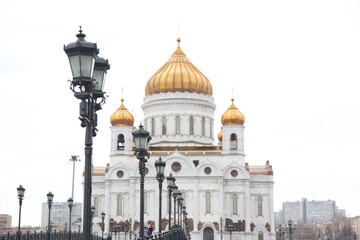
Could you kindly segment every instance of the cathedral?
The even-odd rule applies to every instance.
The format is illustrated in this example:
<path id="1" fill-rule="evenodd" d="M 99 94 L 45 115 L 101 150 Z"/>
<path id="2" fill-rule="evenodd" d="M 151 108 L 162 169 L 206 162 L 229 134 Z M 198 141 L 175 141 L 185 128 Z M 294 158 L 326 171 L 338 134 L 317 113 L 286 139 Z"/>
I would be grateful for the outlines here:
<path id="1" fill-rule="evenodd" d="M 263 166 L 253 166 L 245 161 L 244 140 L 245 117 L 236 106 L 235 98 L 229 99 L 229 106 L 220 119 L 214 119 L 215 106 L 211 82 L 203 73 L 192 64 L 180 47 L 181 38 L 177 38 L 177 48 L 170 58 L 146 83 L 142 108 L 144 115 L 143 126 L 151 135 L 150 150 L 150 159 L 146 162 L 144 217 L 145 225 L 152 225 L 156 235 L 160 224 L 165 232 L 168 228 L 169 204 L 166 178 L 162 190 L 162 222 L 159 224 L 159 190 L 154 163 L 161 157 L 166 163 L 165 176 L 173 175 L 176 179 L 176 184 L 184 199 L 191 237 L 194 240 L 220 240 L 225 239 L 244 240 L 275 240 L 273 200 L 273 168 L 267 160 Z M 101 235 L 101 213 L 105 212 L 105 236 L 114 231 L 109 225 L 110 219 L 118 223 L 123 223 L 132 219 L 132 238 L 139 229 L 140 179 L 137 159 L 132 152 L 133 144 L 134 118 L 124 105 L 124 98 L 119 107 L 110 117 L 111 147 L 109 163 L 102 167 L 93 167 L 92 178 L 92 202 L 95 209 L 93 221 L 93 232 Z M 221 121 L 222 126 L 218 134 L 214 134 L 214 121 Z M 234 226 L 232 232 L 227 231 L 230 224 Z"/>

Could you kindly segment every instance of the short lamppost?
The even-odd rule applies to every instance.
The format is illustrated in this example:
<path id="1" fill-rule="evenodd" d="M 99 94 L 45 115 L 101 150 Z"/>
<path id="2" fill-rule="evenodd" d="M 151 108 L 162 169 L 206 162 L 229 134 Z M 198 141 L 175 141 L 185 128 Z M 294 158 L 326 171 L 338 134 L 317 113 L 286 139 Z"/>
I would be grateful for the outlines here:
<path id="1" fill-rule="evenodd" d="M 71 198 L 68 199 L 69 215 L 69 240 L 71 240 L 72 235 L 71 230 L 72 221 L 71 220 L 72 215 L 73 199 Z"/>
<path id="2" fill-rule="evenodd" d="M 110 218 L 109 221 L 110 225 L 109 223 L 109 230 L 111 233 L 111 237 L 112 239 L 112 234 L 114 230 L 114 226 L 115 222 L 113 218 Z"/>
<path id="3" fill-rule="evenodd" d="M 25 187 L 24 189 L 22 185 L 21 185 L 17 188 L 17 192 L 19 201 L 19 219 L 18 224 L 17 239 L 20 240 L 21 228 L 21 212 L 22 202 L 24 197 Z"/>
<path id="4" fill-rule="evenodd" d="M 284 240 L 285 238 L 286 228 L 280 224 L 278 229 L 277 230 L 277 234 L 280 238 L 280 239 Z"/>
<path id="5" fill-rule="evenodd" d="M 178 213 L 177 211 L 178 215 L 178 225 L 180 225 L 180 222 L 181 212 L 183 201 L 182 194 L 180 191 L 177 198 L 178 208 Z"/>
<path id="6" fill-rule="evenodd" d="M 236 230 L 233 224 L 232 223 L 228 224 L 225 228 L 225 232 L 226 231 L 230 232 L 230 240 L 232 240 L 232 232 Z"/>
<path id="7" fill-rule="evenodd" d="M 184 214 L 186 213 L 186 207 L 183 203 L 182 209 L 181 213 L 182 212 L 181 224 L 184 229 L 184 224 L 185 218 Z"/>
<path id="8" fill-rule="evenodd" d="M 114 228 L 115 236 L 115 240 L 117 239 L 116 237 L 117 235 L 117 231 L 118 233 L 120 229 L 120 225 L 119 224 L 115 224 Z"/>
<path id="9" fill-rule="evenodd" d="M 220 228 L 221 240 L 223 240 L 223 219 L 221 216 L 220 221 Z"/>
<path id="10" fill-rule="evenodd" d="M 132 238 L 132 232 L 133 234 L 132 227 L 132 220 L 130 217 L 128 224 L 129 222 L 129 240 L 133 239 Z"/>
<path id="11" fill-rule="evenodd" d="M 144 239 L 144 187 L 145 167 L 145 163 L 146 163 L 149 156 L 148 150 L 149 148 L 149 143 L 151 139 L 150 133 L 144 129 L 141 123 L 140 124 L 139 129 L 136 130 L 132 133 L 134 138 L 135 144 L 134 150 L 135 154 L 139 161 L 140 184 L 140 224 L 139 235 L 140 239 Z"/>
<path id="12" fill-rule="evenodd" d="M 50 240 L 51 228 L 51 207 L 53 202 L 53 198 L 54 196 L 50 191 L 47 195 L 48 209 L 48 223 L 47 236 L 47 240 Z"/>
<path id="13" fill-rule="evenodd" d="M 160 234 L 162 230 L 161 227 L 162 223 L 161 225 L 162 211 L 162 185 L 164 178 L 164 171 L 166 164 L 163 160 L 162 162 L 161 156 L 158 161 L 155 162 L 155 166 L 157 173 L 156 177 L 158 181 L 159 185 L 159 224 L 159 232 Z"/>
<path id="14" fill-rule="evenodd" d="M 80 161 L 79 156 L 75 155 L 71 155 L 71 157 L 70 161 L 74 162 L 73 163 L 73 170 L 72 185 L 72 193 L 71 197 L 73 200 L 74 196 L 74 186 L 75 170 L 75 163 L 78 161 Z"/>
<path id="15" fill-rule="evenodd" d="M 357 238 L 357 234 L 355 233 L 353 233 L 353 239 L 356 240 Z"/>
<path id="16" fill-rule="evenodd" d="M 287 229 L 289 233 L 289 239 L 292 240 L 292 236 L 294 232 L 294 231 L 296 228 L 296 226 L 291 219 L 288 221 Z"/>
<path id="17" fill-rule="evenodd" d="M 102 226 L 101 224 L 102 238 L 103 239 L 104 230 L 105 224 L 104 226 L 105 214 L 103 211 L 101 214 Z"/>
<path id="18" fill-rule="evenodd" d="M 169 221 L 168 229 L 170 230 L 171 226 L 171 206 L 172 198 L 171 200 L 172 190 L 175 185 L 175 182 L 176 180 L 170 172 L 170 174 L 167 178 L 166 176 L 168 188 L 168 205 L 169 213 L 169 217 L 168 221 Z"/>
<path id="19" fill-rule="evenodd" d="M 93 221 L 94 215 L 95 217 L 95 211 L 96 209 L 93 205 L 91 208 L 91 224 L 90 231 L 92 234 Z"/>
<path id="20" fill-rule="evenodd" d="M 176 225 L 177 224 L 176 219 L 176 200 L 178 196 L 180 193 L 178 191 L 178 186 L 174 184 L 173 188 L 172 186 L 173 192 L 172 196 L 173 194 L 174 204 L 174 225 Z"/>
<path id="21" fill-rule="evenodd" d="M 92 151 L 93 137 L 96 136 L 97 116 L 96 111 L 101 110 L 101 105 L 105 103 L 105 98 L 103 88 L 107 70 L 111 69 L 107 60 L 98 56 L 99 50 L 96 43 L 87 42 L 85 39 L 85 35 L 80 27 L 79 33 L 75 36 L 79 39 L 63 47 L 69 59 L 73 77 L 70 88 L 74 92 L 74 96 L 81 101 L 80 106 L 80 115 L 81 127 L 86 127 L 85 140 L 85 163 L 84 178 L 83 225 L 84 239 L 91 240 L 91 229 L 92 225 L 91 221 L 91 206 L 92 184 L 91 167 L 92 169 Z"/>

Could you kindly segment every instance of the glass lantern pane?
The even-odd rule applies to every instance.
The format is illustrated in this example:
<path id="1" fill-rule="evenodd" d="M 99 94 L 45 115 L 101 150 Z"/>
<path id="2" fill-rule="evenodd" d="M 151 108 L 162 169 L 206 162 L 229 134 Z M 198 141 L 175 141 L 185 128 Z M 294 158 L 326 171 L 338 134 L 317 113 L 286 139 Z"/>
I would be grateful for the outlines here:
<path id="1" fill-rule="evenodd" d="M 81 70 L 80 72 L 81 76 L 87 77 L 91 77 L 92 75 L 94 61 L 94 57 L 92 56 L 80 55 L 80 64 Z"/>
<path id="2" fill-rule="evenodd" d="M 80 60 L 79 56 L 73 56 L 69 57 L 69 60 L 73 76 L 73 78 L 80 77 Z"/>
<path id="3" fill-rule="evenodd" d="M 96 70 L 94 70 L 93 74 L 94 84 L 95 90 L 103 90 L 103 85 L 106 75 L 104 71 Z"/>

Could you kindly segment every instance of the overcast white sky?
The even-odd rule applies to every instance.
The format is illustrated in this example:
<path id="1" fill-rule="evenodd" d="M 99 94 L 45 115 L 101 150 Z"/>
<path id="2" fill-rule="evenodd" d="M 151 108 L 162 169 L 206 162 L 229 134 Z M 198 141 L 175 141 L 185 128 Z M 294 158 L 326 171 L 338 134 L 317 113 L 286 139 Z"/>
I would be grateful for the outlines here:
<path id="1" fill-rule="evenodd" d="M 77 27 L 82 25 L 87 40 L 98 43 L 101 56 L 109 59 L 111 66 L 105 87 L 109 97 L 107 103 L 99 114 L 98 136 L 94 140 L 94 166 L 103 166 L 109 161 L 110 139 L 109 118 L 120 104 L 122 86 L 124 90 L 125 105 L 134 115 L 137 123 L 142 120 L 141 106 L 146 82 L 168 59 L 177 46 L 176 39 L 180 31 L 182 49 L 189 58 L 212 82 L 217 108 L 215 114 L 215 135 L 220 129 L 220 118 L 229 106 L 233 86 L 236 105 L 246 117 L 245 142 L 246 160 L 252 165 L 263 165 L 269 159 L 274 169 L 275 210 L 281 209 L 283 201 L 295 201 L 304 198 L 319 200 L 336 200 L 338 207 L 346 210 L 349 216 L 360 215 L 360 152 L 360 101 L 359 97 L 360 61 L 360 2 L 355 0 L 312 0 L 292 1 L 288 0 L 220 1 L 141 1 L 78 1 L 70 0 L 54 1 L 26 0 L 12 1 L 0 0 L 0 79 L 2 83 L 0 134 L 0 214 L 12 214 L 14 227 L 18 220 L 18 203 L 16 189 L 21 183 L 26 189 L 21 221 L 25 225 L 40 225 L 41 203 L 46 201 L 46 194 L 51 190 L 54 194 L 54 201 L 66 201 L 71 195 L 72 166 L 69 155 L 76 154 L 84 159 L 84 132 L 78 119 L 78 102 L 69 90 L 70 68 L 62 46 L 76 40 Z M 83 161 L 76 165 L 75 201 L 82 201 L 81 177 L 84 165 Z"/>

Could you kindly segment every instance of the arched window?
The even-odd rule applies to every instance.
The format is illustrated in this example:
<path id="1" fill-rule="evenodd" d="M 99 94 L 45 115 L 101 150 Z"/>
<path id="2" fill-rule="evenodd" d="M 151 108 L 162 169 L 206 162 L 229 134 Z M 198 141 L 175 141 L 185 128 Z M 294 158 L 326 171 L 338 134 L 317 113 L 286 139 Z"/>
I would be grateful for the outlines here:
<path id="1" fill-rule="evenodd" d="M 124 150 L 125 143 L 124 136 L 123 134 L 119 134 L 117 138 L 117 150 Z"/>
<path id="2" fill-rule="evenodd" d="M 202 126 L 202 136 L 205 136 L 205 117 L 202 117 L 201 128 Z"/>
<path id="3" fill-rule="evenodd" d="M 190 135 L 194 135 L 194 117 L 192 116 L 190 116 L 190 117 L 189 121 L 190 119 L 189 126 L 189 133 Z"/>
<path id="4" fill-rule="evenodd" d="M 153 118 L 151 118 L 151 135 L 154 136 L 155 134 L 155 119 Z"/>
<path id="5" fill-rule="evenodd" d="M 233 199 L 232 198 L 233 206 L 233 215 L 237 215 L 238 213 L 238 199 L 237 194 L 234 194 L 232 195 Z"/>
<path id="6" fill-rule="evenodd" d="M 258 240 L 264 240 L 264 235 L 262 231 L 259 231 L 258 236 Z"/>
<path id="7" fill-rule="evenodd" d="M 164 115 L 162 118 L 162 135 L 166 135 L 166 118 Z"/>
<path id="8" fill-rule="evenodd" d="M 206 213 L 211 213 L 211 194 L 210 192 L 206 192 L 205 195 L 205 199 L 206 197 L 205 201 L 206 205 L 205 203 L 206 207 Z"/>
<path id="9" fill-rule="evenodd" d="M 176 130 L 176 134 L 180 134 L 180 116 L 176 116 L 175 120 L 176 124 L 175 123 Z"/>
<path id="10" fill-rule="evenodd" d="M 99 198 L 98 197 L 94 197 L 94 206 L 93 204 L 94 208 L 95 206 L 94 217 L 98 217 L 99 207 Z"/>
<path id="11" fill-rule="evenodd" d="M 230 136 L 230 150 L 237 150 L 237 135 L 234 133 L 233 132 Z"/>
<path id="12" fill-rule="evenodd" d="M 263 216 L 263 203 L 262 196 L 258 196 L 257 199 L 257 204 L 258 216 Z"/>
<path id="13" fill-rule="evenodd" d="M 206 227 L 203 232 L 203 240 L 214 240 L 214 230 L 210 227 Z"/>
<path id="14" fill-rule="evenodd" d="M 120 193 L 117 197 L 117 215 L 123 215 L 123 210 L 122 212 L 123 206 L 123 199 L 121 194 Z"/>

